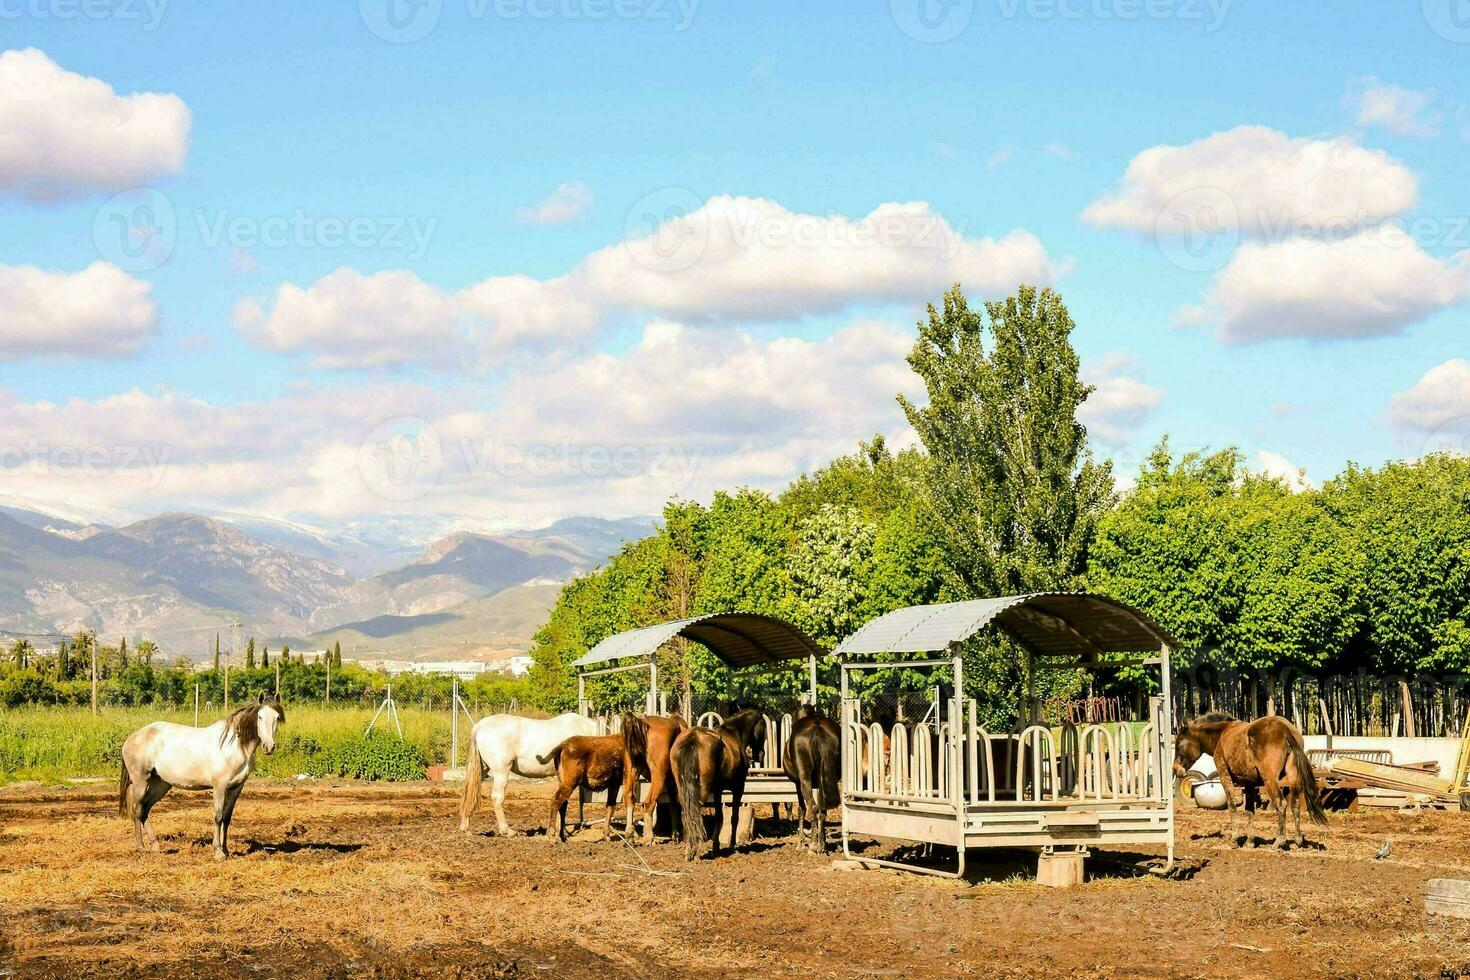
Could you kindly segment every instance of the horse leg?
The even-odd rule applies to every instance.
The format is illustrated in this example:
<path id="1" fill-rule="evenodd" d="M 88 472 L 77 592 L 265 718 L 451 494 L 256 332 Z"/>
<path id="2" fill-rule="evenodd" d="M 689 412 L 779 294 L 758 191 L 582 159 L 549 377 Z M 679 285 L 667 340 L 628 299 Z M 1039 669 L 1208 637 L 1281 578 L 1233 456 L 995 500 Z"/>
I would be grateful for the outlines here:
<path id="1" fill-rule="evenodd" d="M 1247 824 L 1247 835 L 1238 837 L 1235 834 L 1235 787 L 1227 766 L 1219 765 L 1217 769 L 1226 797 L 1228 818 L 1229 836 L 1237 846 L 1243 846 L 1248 836 L 1249 824 Z"/>
<path id="2" fill-rule="evenodd" d="M 493 806 L 497 820 L 497 833 L 502 836 L 516 836 L 516 832 L 509 825 L 506 820 L 503 809 L 509 772 L 509 767 L 496 767 L 493 773 L 491 797 Z"/>
<path id="3" fill-rule="evenodd" d="M 235 805 L 243 788 L 244 781 L 234 786 L 226 788 L 224 806 L 220 829 L 220 852 L 216 857 L 222 860 L 228 853 L 228 835 Z"/>
<path id="4" fill-rule="evenodd" d="M 607 787 L 605 826 L 603 840 L 611 839 L 613 832 L 613 817 L 617 802 L 619 783 L 615 777 L 609 777 Z"/>
<path id="5" fill-rule="evenodd" d="M 564 829 L 566 805 L 570 795 L 570 791 L 565 780 L 559 780 L 557 788 L 550 801 L 547 828 L 547 837 L 554 835 L 557 840 L 564 841 L 565 837 Z"/>
<path id="6" fill-rule="evenodd" d="M 154 774 L 148 780 L 139 806 L 137 819 L 152 851 L 158 854 L 161 850 L 157 837 L 151 827 L 150 820 L 152 808 L 170 791 L 171 785 Z"/>
<path id="7" fill-rule="evenodd" d="M 743 813 L 741 806 L 744 785 L 745 781 L 741 780 L 731 786 L 731 815 L 730 848 L 732 852 L 736 849 L 740 824 Z M 754 813 L 752 808 L 751 816 L 752 820 L 751 837 L 754 838 Z"/>
<path id="8" fill-rule="evenodd" d="M 1267 764 L 1261 771 L 1265 793 L 1276 813 L 1278 828 L 1273 845 L 1284 850 L 1286 846 L 1285 829 L 1286 824 L 1285 797 L 1282 783 L 1276 774 L 1282 770 L 1274 764 Z"/>
<path id="9" fill-rule="evenodd" d="M 127 789 L 126 798 L 127 812 L 131 820 L 135 834 L 135 845 L 137 850 L 141 851 L 145 849 L 144 826 L 146 816 L 142 814 L 142 804 L 146 794 L 149 780 L 141 780 L 133 779 Z"/>

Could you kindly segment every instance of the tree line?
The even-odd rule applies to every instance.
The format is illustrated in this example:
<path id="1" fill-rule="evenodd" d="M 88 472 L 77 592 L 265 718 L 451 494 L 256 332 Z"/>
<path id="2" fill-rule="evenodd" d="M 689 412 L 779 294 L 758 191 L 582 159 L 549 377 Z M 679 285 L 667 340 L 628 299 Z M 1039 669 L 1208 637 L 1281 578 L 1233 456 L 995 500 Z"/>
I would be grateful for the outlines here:
<path id="1" fill-rule="evenodd" d="M 869 619 L 905 605 L 1054 590 L 1096 589 L 1142 609 L 1179 638 L 1182 664 L 1206 658 L 1224 666 L 1344 672 L 1470 671 L 1470 460 L 1443 454 L 1374 468 L 1351 465 L 1319 489 L 1294 489 L 1282 479 L 1250 473 L 1236 448 L 1176 454 L 1165 439 L 1150 453 L 1130 486 L 1120 492 L 1110 463 L 1093 455 L 1077 412 L 1093 389 L 1082 381 L 1070 336 L 1075 325 L 1055 291 L 1030 288 L 974 311 L 957 286 L 930 308 L 908 360 L 928 393 L 923 406 L 898 397 L 920 446 L 894 453 L 881 435 L 772 494 L 745 487 L 715 494 L 709 505 L 671 499 L 655 535 L 627 545 L 601 569 L 567 584 L 535 642 L 530 680 L 534 699 L 547 708 L 570 708 L 575 700 L 574 659 L 608 634 L 653 623 L 729 609 L 785 617 L 829 649 Z M 967 651 L 966 686 L 991 718 L 1014 716 L 1021 685 L 1021 657 L 1003 639 L 985 635 Z M 660 654 L 660 670 L 676 688 L 735 696 L 738 683 L 701 648 L 678 641 Z M 1044 679 L 1042 698 L 1069 697 L 1081 688 L 1083 677 L 1066 674 Z M 870 683 L 914 686 L 930 682 L 914 672 L 891 672 Z M 639 682 L 626 676 L 607 683 L 631 689 Z"/>

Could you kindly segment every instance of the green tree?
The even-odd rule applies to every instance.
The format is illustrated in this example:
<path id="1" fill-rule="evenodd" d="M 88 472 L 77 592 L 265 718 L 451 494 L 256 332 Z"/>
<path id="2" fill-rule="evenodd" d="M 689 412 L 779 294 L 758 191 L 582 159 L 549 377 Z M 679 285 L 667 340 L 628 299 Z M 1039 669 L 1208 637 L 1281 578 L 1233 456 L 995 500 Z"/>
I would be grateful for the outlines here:
<path id="1" fill-rule="evenodd" d="M 221 669 L 221 652 L 220 637 L 217 632 L 214 639 L 213 658 L 213 670 L 217 672 Z"/>
<path id="2" fill-rule="evenodd" d="M 980 596 L 1075 588 L 1082 584 L 1097 522 L 1113 500 L 1110 464 L 1093 461 L 1077 412 L 1093 389 L 1080 380 L 1078 358 L 1069 340 L 1074 323 L 1056 292 L 1026 286 L 1004 301 L 985 303 L 986 318 L 971 310 L 958 285 L 944 296 L 942 311 L 931 306 L 908 361 L 924 383 L 929 401 L 921 408 L 900 395 L 899 401 L 928 455 L 926 480 L 947 567 L 961 595 Z"/>
<path id="3" fill-rule="evenodd" d="M 157 655 L 158 651 L 157 645 L 153 641 L 144 639 L 138 642 L 136 646 L 136 655 L 145 665 L 151 665 L 154 657 Z"/>
<path id="4" fill-rule="evenodd" d="M 255 640 L 253 636 L 248 639 L 245 654 L 245 668 L 248 670 L 255 670 L 256 664 Z"/>

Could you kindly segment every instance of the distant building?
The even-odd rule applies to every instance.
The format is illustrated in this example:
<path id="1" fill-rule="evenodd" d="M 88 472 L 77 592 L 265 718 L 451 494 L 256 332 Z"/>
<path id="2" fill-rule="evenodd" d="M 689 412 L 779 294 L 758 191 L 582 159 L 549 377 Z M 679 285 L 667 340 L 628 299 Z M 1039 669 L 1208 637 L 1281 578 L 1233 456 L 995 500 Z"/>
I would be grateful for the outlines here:
<path id="1" fill-rule="evenodd" d="M 508 659 L 504 664 L 504 669 L 508 671 L 513 677 L 522 677 L 527 675 L 533 663 L 533 658 L 528 655 L 516 655 Z"/>
<path id="2" fill-rule="evenodd" d="M 384 659 L 357 661 L 364 667 L 380 670 L 391 675 L 410 673 L 419 674 L 452 674 L 463 680 L 470 680 L 485 672 L 488 668 L 486 664 L 478 661 L 409 661 Z"/>

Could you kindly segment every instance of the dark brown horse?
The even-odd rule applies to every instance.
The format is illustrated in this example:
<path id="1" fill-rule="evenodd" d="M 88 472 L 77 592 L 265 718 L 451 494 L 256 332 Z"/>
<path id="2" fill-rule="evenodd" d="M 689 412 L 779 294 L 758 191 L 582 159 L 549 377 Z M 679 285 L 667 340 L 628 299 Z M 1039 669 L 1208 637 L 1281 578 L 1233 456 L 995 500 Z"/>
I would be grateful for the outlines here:
<path id="1" fill-rule="evenodd" d="M 549 760 L 555 767 L 559 785 L 551 800 L 548 834 L 554 826 L 558 841 L 565 841 L 566 808 L 571 795 L 584 787 L 592 791 L 607 790 L 604 841 L 612 836 L 612 819 L 619 786 L 624 774 L 624 735 L 616 734 L 603 736 L 573 736 L 560 743 L 545 757 L 538 757 L 543 763 Z"/>
<path id="2" fill-rule="evenodd" d="M 731 793 L 730 848 L 734 850 L 740 804 L 748 772 L 751 746 L 764 742 L 766 731 L 765 717 L 760 711 L 746 708 L 730 715 L 719 728 L 696 727 L 687 729 L 678 736 L 672 750 L 673 771 L 679 798 L 687 860 L 693 860 L 699 846 L 706 839 L 702 807 L 705 802 L 713 804 L 715 832 L 711 847 L 711 856 L 718 856 L 720 830 L 723 825 L 723 794 L 727 789 Z"/>
<path id="3" fill-rule="evenodd" d="M 839 732 L 836 723 L 822 716 L 814 706 L 804 703 L 796 711 L 790 738 L 784 753 L 783 766 L 785 773 L 796 785 L 798 796 L 798 841 L 805 839 L 809 814 L 813 825 L 811 848 L 815 853 L 826 853 L 826 811 L 839 802 L 837 785 L 839 774 Z"/>
<path id="4" fill-rule="evenodd" d="M 648 779 L 650 788 L 647 802 L 636 806 L 637 814 L 644 821 L 643 842 L 650 843 L 653 837 L 655 811 L 660 796 L 668 789 L 674 813 L 672 824 L 677 835 L 679 824 L 677 794 L 672 791 L 674 786 L 671 759 L 672 746 L 679 735 L 689 726 L 679 715 L 639 717 L 625 712 L 621 720 L 625 748 L 623 802 L 626 813 L 625 831 L 631 836 L 633 831 L 639 778 Z"/>
<path id="5" fill-rule="evenodd" d="M 1254 807 L 1248 807 L 1245 834 L 1235 836 L 1235 786 L 1247 790 L 1262 787 L 1278 816 L 1278 831 L 1274 844 L 1284 849 L 1287 845 L 1285 820 L 1288 804 L 1293 808 L 1297 846 L 1305 844 L 1300 822 L 1304 803 L 1312 821 L 1324 826 L 1328 822 L 1320 800 L 1320 792 L 1300 732 L 1289 722 L 1278 716 L 1268 716 L 1246 723 L 1225 712 L 1213 711 L 1186 723 L 1176 738 L 1175 775 L 1182 777 L 1203 753 L 1213 757 L 1226 795 L 1231 837 L 1241 846 L 1248 840 Z"/>

